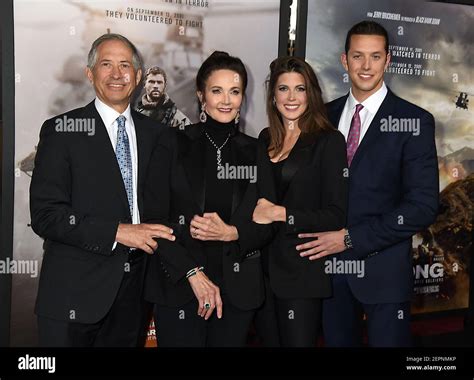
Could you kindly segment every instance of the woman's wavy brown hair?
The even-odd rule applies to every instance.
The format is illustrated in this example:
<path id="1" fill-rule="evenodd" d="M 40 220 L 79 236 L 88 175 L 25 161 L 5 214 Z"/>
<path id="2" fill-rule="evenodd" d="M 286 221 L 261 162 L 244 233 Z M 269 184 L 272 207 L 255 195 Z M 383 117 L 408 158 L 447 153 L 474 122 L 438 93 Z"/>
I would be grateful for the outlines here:
<path id="1" fill-rule="evenodd" d="M 283 74 L 292 72 L 301 74 L 305 81 L 308 107 L 298 120 L 298 126 L 302 134 L 314 137 L 321 131 L 334 129 L 328 118 L 325 105 L 322 96 L 322 92 L 316 75 L 313 69 L 304 59 L 297 57 L 281 57 L 274 60 L 270 65 L 270 73 L 266 83 L 266 89 L 267 93 L 266 102 L 266 106 L 269 125 L 269 129 L 270 141 L 268 150 L 273 151 L 272 158 L 276 156 L 282 149 L 286 132 L 281 115 L 273 101 L 276 89 L 276 85 L 279 77 Z"/>

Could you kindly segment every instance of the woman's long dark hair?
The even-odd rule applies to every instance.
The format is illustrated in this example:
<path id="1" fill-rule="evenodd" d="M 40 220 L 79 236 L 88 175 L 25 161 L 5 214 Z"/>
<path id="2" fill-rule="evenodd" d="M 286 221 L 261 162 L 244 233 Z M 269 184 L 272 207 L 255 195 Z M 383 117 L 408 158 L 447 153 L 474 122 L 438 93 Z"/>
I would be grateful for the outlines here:
<path id="1" fill-rule="evenodd" d="M 266 82 L 267 90 L 266 106 L 269 125 L 270 144 L 268 150 L 273 152 L 272 158 L 276 156 L 282 149 L 286 132 L 281 115 L 273 101 L 275 94 L 277 81 L 280 75 L 287 73 L 298 73 L 302 75 L 305 81 L 305 85 L 308 103 L 307 108 L 298 121 L 298 126 L 303 134 L 316 136 L 320 131 L 334 129 L 328 118 L 325 105 L 322 96 L 322 92 L 316 74 L 310 65 L 304 59 L 297 57 L 281 57 L 274 60 L 270 65 L 270 73 L 269 78 Z"/>

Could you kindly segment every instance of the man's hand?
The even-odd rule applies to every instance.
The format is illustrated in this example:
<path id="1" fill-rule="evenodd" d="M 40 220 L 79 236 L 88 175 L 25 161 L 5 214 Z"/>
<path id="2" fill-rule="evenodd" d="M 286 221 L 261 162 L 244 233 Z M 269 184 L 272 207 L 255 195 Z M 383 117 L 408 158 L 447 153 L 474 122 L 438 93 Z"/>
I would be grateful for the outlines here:
<path id="1" fill-rule="evenodd" d="M 317 238 L 315 240 L 296 246 L 297 251 L 301 251 L 300 256 L 305 257 L 309 256 L 309 260 L 315 260 L 332 254 L 336 254 L 342 252 L 346 249 L 344 242 L 345 228 L 338 231 L 334 231 L 317 233 L 306 233 L 298 234 L 298 238 Z"/>
<path id="2" fill-rule="evenodd" d="M 128 247 L 140 249 L 149 254 L 153 254 L 156 249 L 157 249 L 158 245 L 154 238 L 163 238 L 172 241 L 176 240 L 173 234 L 173 230 L 166 226 L 159 224 L 124 224 L 120 223 L 117 230 L 115 241 L 116 241 Z"/>
<path id="3" fill-rule="evenodd" d="M 217 317 L 220 319 L 222 316 L 222 311 L 223 303 L 220 294 L 220 289 L 201 271 L 197 271 L 196 274 L 188 278 L 188 280 L 197 299 L 199 303 L 198 309 L 197 313 L 206 320 L 210 317 L 213 311 L 217 308 Z M 207 303 L 210 304 L 210 308 L 208 310 L 203 306 Z"/>
<path id="4" fill-rule="evenodd" d="M 217 213 L 204 213 L 203 217 L 195 215 L 191 221 L 190 226 L 190 232 L 192 237 L 199 240 L 205 241 L 209 240 L 214 241 L 233 241 L 238 240 L 239 235 L 236 227 L 226 224 Z"/>

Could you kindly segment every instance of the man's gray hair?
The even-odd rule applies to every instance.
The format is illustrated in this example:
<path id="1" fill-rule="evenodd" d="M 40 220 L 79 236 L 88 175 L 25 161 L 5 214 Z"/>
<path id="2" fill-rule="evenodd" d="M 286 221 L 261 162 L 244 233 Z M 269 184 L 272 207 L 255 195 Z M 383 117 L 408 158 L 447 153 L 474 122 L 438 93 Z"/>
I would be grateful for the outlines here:
<path id="1" fill-rule="evenodd" d="M 143 62 L 138 50 L 132 42 L 122 35 L 111 33 L 102 35 L 93 42 L 88 55 L 88 60 L 87 67 L 92 70 L 97 62 L 98 55 L 97 52 L 98 48 L 103 42 L 111 40 L 117 40 L 122 42 L 128 46 L 132 51 L 132 62 L 133 66 L 136 71 L 143 68 Z"/>

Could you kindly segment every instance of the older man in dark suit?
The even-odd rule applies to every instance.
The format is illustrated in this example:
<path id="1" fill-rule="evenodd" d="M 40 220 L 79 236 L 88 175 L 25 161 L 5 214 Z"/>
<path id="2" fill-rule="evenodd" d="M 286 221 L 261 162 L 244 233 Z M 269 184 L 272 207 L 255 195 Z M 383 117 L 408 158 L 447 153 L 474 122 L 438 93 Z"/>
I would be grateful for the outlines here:
<path id="1" fill-rule="evenodd" d="M 30 204 L 32 227 L 37 234 L 45 239 L 43 261 L 36 307 L 39 329 L 39 342 L 41 346 L 136 346 L 144 325 L 144 304 L 141 297 L 145 266 L 145 252 L 151 255 L 158 246 L 154 238 L 159 237 L 174 240 L 171 229 L 162 225 L 140 224 L 144 177 L 153 148 L 162 128 L 157 128 L 156 122 L 130 109 L 130 98 L 141 77 L 141 59 L 135 46 L 126 38 L 117 34 L 105 34 L 93 42 L 89 55 L 86 73 L 96 92 L 96 99 L 84 107 L 76 109 L 46 121 L 42 126 L 30 191 Z"/>

